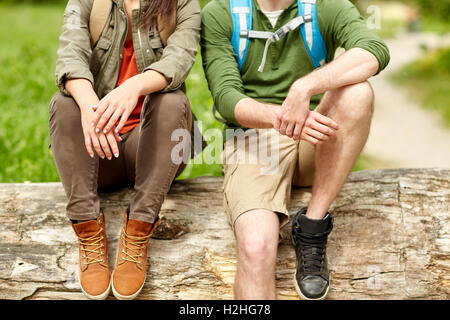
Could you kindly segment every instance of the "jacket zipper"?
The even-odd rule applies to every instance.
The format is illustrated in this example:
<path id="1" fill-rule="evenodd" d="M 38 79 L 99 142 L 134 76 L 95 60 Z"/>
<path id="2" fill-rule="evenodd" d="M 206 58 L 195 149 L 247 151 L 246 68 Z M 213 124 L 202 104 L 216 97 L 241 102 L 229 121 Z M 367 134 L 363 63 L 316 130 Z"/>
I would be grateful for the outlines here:
<path id="1" fill-rule="evenodd" d="M 140 47 L 141 55 L 142 55 L 143 63 L 144 64 L 143 68 L 144 70 L 147 64 L 146 61 L 143 47 L 142 42 L 140 29 L 140 25 L 141 9 L 141 0 L 139 0 L 139 7 L 138 22 L 137 26 L 138 30 L 137 31 Z"/>

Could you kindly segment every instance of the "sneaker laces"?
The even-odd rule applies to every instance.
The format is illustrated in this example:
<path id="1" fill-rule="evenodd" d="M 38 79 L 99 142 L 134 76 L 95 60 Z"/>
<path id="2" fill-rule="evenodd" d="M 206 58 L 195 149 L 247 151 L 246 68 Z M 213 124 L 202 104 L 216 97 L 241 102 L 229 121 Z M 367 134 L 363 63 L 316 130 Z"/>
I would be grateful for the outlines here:
<path id="1" fill-rule="evenodd" d="M 304 233 L 300 232 L 300 228 L 297 224 L 294 229 L 293 235 L 295 243 L 300 245 L 300 251 L 303 265 L 304 273 L 308 275 L 321 275 L 321 271 L 324 263 L 325 257 L 327 240 L 329 232 L 328 230 L 325 232 L 317 234 L 312 234 Z"/>
<path id="2" fill-rule="evenodd" d="M 141 251 L 142 247 L 146 244 L 147 240 L 152 236 L 151 232 L 149 235 L 140 237 L 136 236 L 127 235 L 125 230 L 123 229 L 121 234 L 122 244 L 125 249 L 122 249 L 123 256 L 121 258 L 122 262 L 128 261 L 136 264 L 139 269 L 142 269 L 142 261 L 139 259 L 144 256 Z"/>
<path id="3" fill-rule="evenodd" d="M 104 239 L 103 235 L 100 235 L 104 228 L 100 228 L 100 229 L 97 233 L 90 237 L 84 238 L 82 237 L 78 237 L 79 243 L 81 250 L 85 253 L 81 256 L 87 260 L 84 263 L 85 266 L 96 263 L 100 263 L 100 264 L 104 263 L 104 258 L 101 256 L 105 253 L 100 249 L 104 247 L 102 240 Z M 88 248 L 88 247 L 96 246 L 93 248 Z"/>

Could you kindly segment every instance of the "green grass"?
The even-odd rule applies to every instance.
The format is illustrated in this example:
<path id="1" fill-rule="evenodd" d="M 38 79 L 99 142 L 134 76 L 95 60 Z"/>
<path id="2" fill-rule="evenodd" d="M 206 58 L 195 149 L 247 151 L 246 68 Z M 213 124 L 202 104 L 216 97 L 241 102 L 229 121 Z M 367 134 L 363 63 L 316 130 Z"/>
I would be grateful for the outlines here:
<path id="1" fill-rule="evenodd" d="M 408 65 L 392 76 L 395 83 L 406 86 L 414 98 L 418 99 L 425 108 L 438 112 L 442 117 L 446 125 L 450 127 L 450 63 L 450 47 L 428 53 L 425 57 Z"/>
<path id="2" fill-rule="evenodd" d="M 48 104 L 56 89 L 54 77 L 54 71 L 59 34 L 61 30 L 63 6 L 20 6 L 14 7 L 0 6 L 0 66 L 0 178 L 0 182 L 47 181 L 55 181 L 59 180 L 49 148 L 48 123 Z"/>

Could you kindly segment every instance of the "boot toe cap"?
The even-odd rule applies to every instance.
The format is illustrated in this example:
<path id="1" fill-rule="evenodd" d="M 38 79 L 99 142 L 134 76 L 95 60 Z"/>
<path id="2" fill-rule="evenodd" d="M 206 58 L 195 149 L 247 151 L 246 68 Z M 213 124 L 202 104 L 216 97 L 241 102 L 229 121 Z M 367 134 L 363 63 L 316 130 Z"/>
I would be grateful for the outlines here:
<path id="1" fill-rule="evenodd" d="M 311 299 L 321 299 L 326 293 L 329 285 L 328 281 L 319 276 L 307 276 L 299 282 L 299 285 L 301 292 L 306 298 Z"/>

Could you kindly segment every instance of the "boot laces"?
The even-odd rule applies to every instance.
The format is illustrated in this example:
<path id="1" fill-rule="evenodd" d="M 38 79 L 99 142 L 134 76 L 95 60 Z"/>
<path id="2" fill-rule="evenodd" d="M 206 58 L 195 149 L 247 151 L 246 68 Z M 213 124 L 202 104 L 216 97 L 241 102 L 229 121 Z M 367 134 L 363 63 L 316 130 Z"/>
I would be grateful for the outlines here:
<path id="1" fill-rule="evenodd" d="M 325 260 L 326 246 L 327 242 L 328 232 L 313 235 L 305 233 L 301 233 L 298 225 L 296 225 L 293 235 L 295 243 L 300 245 L 300 252 L 302 259 L 302 265 L 305 274 L 310 275 L 320 275 Z"/>
<path id="2" fill-rule="evenodd" d="M 140 236 L 132 236 L 127 234 L 125 230 L 123 230 L 121 236 L 123 248 L 122 251 L 123 256 L 121 258 L 122 262 L 128 261 L 136 264 L 139 269 L 142 269 L 142 262 L 139 258 L 143 257 L 142 249 L 145 245 L 147 241 L 151 236 L 151 234 L 146 236 L 138 237 Z"/>
<path id="3" fill-rule="evenodd" d="M 103 235 L 100 235 L 104 228 L 100 228 L 98 232 L 92 236 L 86 238 L 78 237 L 80 247 L 83 254 L 82 258 L 85 258 L 86 260 L 84 263 L 85 266 L 96 263 L 104 263 L 104 259 L 102 256 L 105 252 L 101 250 L 104 246 L 102 240 L 104 239 Z"/>

